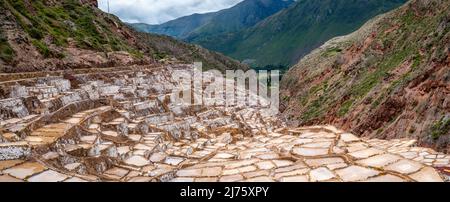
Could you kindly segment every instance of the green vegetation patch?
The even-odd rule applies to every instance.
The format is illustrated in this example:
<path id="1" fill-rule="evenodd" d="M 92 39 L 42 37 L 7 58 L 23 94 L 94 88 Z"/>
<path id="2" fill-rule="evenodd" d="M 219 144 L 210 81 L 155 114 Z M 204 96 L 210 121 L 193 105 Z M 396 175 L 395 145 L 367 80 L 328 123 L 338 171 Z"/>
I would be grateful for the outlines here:
<path id="1" fill-rule="evenodd" d="M 311 104 L 307 106 L 307 109 L 303 114 L 301 118 L 303 122 L 307 122 L 319 117 L 325 112 L 325 108 L 324 106 L 327 100 L 328 99 L 324 96 L 322 96 L 312 102 Z"/>
<path id="2" fill-rule="evenodd" d="M 309 99 L 309 94 L 305 94 L 299 97 L 301 98 L 299 99 L 302 106 L 304 106 L 308 103 Z"/>
<path id="3" fill-rule="evenodd" d="M 165 59 L 167 56 L 167 54 L 163 52 L 157 52 L 155 53 L 154 54 L 154 58 L 159 59 L 157 60 Z"/>
<path id="4" fill-rule="evenodd" d="M 55 5 L 50 5 L 42 0 L 27 1 L 21 0 L 7 0 L 7 3 L 12 7 L 11 11 L 25 32 L 33 39 L 33 43 L 44 57 L 65 57 L 62 53 L 53 53 L 43 40 L 50 39 L 51 44 L 61 47 L 66 47 L 68 44 L 67 38 L 73 38 L 79 48 L 92 49 L 103 52 L 118 51 L 126 51 L 135 57 L 142 58 L 143 54 L 132 48 L 122 39 L 118 37 L 110 30 L 109 25 L 103 18 L 98 18 L 93 9 L 89 6 L 82 5 L 78 0 L 67 0 L 55 3 Z"/>
<path id="5" fill-rule="evenodd" d="M 334 48 L 330 48 L 325 51 L 322 55 L 324 57 L 329 57 L 334 56 L 342 52 L 343 50 L 341 48 L 337 47 L 332 47 Z"/>
<path id="6" fill-rule="evenodd" d="M 51 54 L 51 52 L 48 46 L 42 42 L 38 40 L 33 40 L 32 43 L 37 49 L 44 57 L 49 57 Z"/>
<path id="7" fill-rule="evenodd" d="M 0 29 L 0 59 L 6 62 L 10 62 L 14 59 L 15 53 L 15 52 L 11 47 L 6 37 Z"/>
<path id="8" fill-rule="evenodd" d="M 444 116 L 441 120 L 436 122 L 431 128 L 431 134 L 432 138 L 436 140 L 440 137 L 444 135 L 448 135 L 450 132 L 450 118 L 444 118 Z"/>
<path id="9" fill-rule="evenodd" d="M 414 50 L 408 47 L 400 51 L 396 51 L 388 56 L 383 58 L 382 62 L 378 66 L 376 70 L 372 72 L 368 71 L 364 75 L 362 80 L 355 85 L 352 89 L 352 95 L 356 98 L 361 98 L 367 95 L 381 80 L 387 76 L 389 71 L 402 64 L 413 51 Z"/>
<path id="10" fill-rule="evenodd" d="M 321 85 L 313 86 L 308 94 L 312 97 L 314 96 L 318 96 L 318 98 L 317 98 L 308 105 L 305 107 L 307 108 L 305 112 L 302 116 L 301 119 L 305 122 L 310 121 L 323 115 L 324 112 L 327 111 L 327 102 L 329 99 L 329 94 L 328 89 L 329 91 L 328 81 L 324 81 Z M 305 106 L 309 99 L 309 96 L 306 96 L 300 100 Z"/>
<path id="11" fill-rule="evenodd" d="M 345 102 L 344 102 L 339 110 L 337 114 L 338 114 L 339 117 L 342 117 L 346 115 L 350 110 L 353 104 L 353 100 L 349 100 Z"/>

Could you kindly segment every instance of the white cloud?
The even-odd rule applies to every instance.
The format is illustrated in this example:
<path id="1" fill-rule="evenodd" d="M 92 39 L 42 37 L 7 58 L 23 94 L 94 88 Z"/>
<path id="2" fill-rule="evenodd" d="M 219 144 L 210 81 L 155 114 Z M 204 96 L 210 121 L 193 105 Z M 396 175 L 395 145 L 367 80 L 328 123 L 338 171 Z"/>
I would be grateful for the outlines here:
<path id="1" fill-rule="evenodd" d="M 110 12 L 116 15 L 126 22 L 141 22 L 151 24 L 160 24 L 180 17 L 197 13 L 202 13 L 218 11 L 233 6 L 242 1 L 243 0 L 109 0 L 110 8 Z M 99 8 L 107 12 L 107 0 L 99 0 Z"/>

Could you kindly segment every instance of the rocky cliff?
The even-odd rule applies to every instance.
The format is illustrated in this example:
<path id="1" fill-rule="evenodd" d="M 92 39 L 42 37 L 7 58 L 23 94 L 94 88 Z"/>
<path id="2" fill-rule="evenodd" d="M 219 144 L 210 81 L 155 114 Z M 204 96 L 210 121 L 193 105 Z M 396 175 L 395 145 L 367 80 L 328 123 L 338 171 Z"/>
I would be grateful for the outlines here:
<path id="1" fill-rule="evenodd" d="M 284 116 L 294 125 L 304 125 L 322 123 L 331 123 L 362 136 L 391 139 L 408 137 L 418 139 L 420 144 L 448 152 L 450 140 L 450 15 L 450 0 L 413 0 L 393 12 L 377 17 L 369 22 L 358 31 L 350 35 L 333 39 L 303 59 L 287 73 L 282 82 L 284 106 L 283 105 Z"/>

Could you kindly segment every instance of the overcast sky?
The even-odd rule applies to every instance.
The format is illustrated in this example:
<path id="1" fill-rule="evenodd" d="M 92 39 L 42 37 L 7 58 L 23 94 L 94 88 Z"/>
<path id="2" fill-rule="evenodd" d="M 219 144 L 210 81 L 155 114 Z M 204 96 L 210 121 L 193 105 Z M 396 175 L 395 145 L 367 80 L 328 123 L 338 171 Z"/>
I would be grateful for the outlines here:
<path id="1" fill-rule="evenodd" d="M 160 24 L 180 17 L 197 13 L 203 13 L 216 11 L 234 6 L 243 0 L 109 0 L 110 4 L 110 11 L 122 19 L 123 21 L 132 23 L 139 22 L 150 24 Z M 107 0 L 99 0 L 99 6 L 102 10 L 107 11 Z"/>

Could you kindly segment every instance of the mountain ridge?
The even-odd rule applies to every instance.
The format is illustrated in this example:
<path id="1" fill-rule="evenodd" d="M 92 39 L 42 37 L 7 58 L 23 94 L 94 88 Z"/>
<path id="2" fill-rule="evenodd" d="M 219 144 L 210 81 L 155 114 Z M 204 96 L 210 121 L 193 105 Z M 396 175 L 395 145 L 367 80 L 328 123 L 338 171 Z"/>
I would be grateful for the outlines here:
<path id="1" fill-rule="evenodd" d="M 231 25 L 226 21 L 220 18 L 216 19 L 215 27 L 208 24 L 207 19 L 202 25 L 198 19 L 182 17 L 177 25 L 188 24 L 184 28 L 189 29 L 190 23 L 199 25 L 193 31 L 175 36 L 191 43 L 197 44 L 208 49 L 219 52 L 257 68 L 280 68 L 285 69 L 294 64 L 301 58 L 333 37 L 349 34 L 357 29 L 371 18 L 391 10 L 403 4 L 407 0 L 367 0 L 363 1 L 357 0 L 323 0 L 319 1 L 313 0 L 304 0 L 288 3 L 289 6 L 282 6 L 272 11 L 270 15 L 247 26 L 243 26 L 237 29 L 222 29 L 222 24 Z M 170 26 L 175 20 L 161 26 L 156 26 L 163 30 L 152 30 L 159 33 L 171 35 L 178 29 Z M 231 9 L 237 10 L 237 6 L 215 13 L 205 14 L 205 18 L 214 19 L 214 15 L 225 13 Z M 263 6 L 249 6 L 250 9 L 261 9 Z M 249 0 L 240 3 L 257 2 L 261 0 Z M 152 31 L 143 29 L 137 26 L 140 31 Z M 259 11 L 251 11 L 254 13 Z"/>
<path id="2" fill-rule="evenodd" d="M 196 41 L 197 38 L 207 37 L 220 35 L 222 33 L 235 32 L 254 25 L 269 16 L 285 8 L 295 2 L 292 0 L 245 0 L 232 7 L 215 12 L 213 12 L 202 14 L 194 14 L 186 16 L 158 25 L 147 25 L 142 23 L 132 24 L 131 25 L 140 31 L 166 35 L 192 42 Z"/>
<path id="3" fill-rule="evenodd" d="M 151 25 L 144 23 L 129 23 L 129 25 L 140 31 L 144 32 L 151 33 L 166 35 L 171 36 L 177 38 L 184 38 L 193 30 L 209 22 L 214 15 L 214 13 L 207 13 L 203 14 L 194 14 L 175 19 L 167 22 L 160 25 Z"/>
<path id="4" fill-rule="evenodd" d="M 96 7 L 96 1 L 88 0 L 43 1 L 41 0 L 31 1 L 17 0 L 19 1 L 1 0 L 0 5 L 1 12 L 0 52 L 0 71 L 9 73 L 29 71 L 64 70 L 68 69 L 108 67 L 138 64 L 150 64 L 160 61 L 164 62 L 181 61 L 188 63 L 199 61 L 203 62 L 206 69 L 211 68 L 223 70 L 228 69 L 247 69 L 247 67 L 239 62 L 218 53 L 207 50 L 195 45 L 188 44 L 169 37 L 150 34 L 139 33 L 122 22 L 115 16 L 105 13 Z"/>
<path id="5" fill-rule="evenodd" d="M 403 4 L 407 0 L 391 0 L 377 1 L 373 0 L 365 1 L 351 1 L 343 0 L 331 1 L 325 0 L 321 1 L 305 0 L 296 2 L 294 5 L 271 16 L 260 22 L 255 26 L 229 37 L 210 46 L 202 44 L 204 47 L 221 52 L 236 59 L 243 61 L 245 60 L 254 61 L 254 66 L 278 65 L 289 66 L 296 63 L 299 59 L 328 40 L 334 37 L 347 34 L 356 30 L 368 20 L 377 15 L 386 12 Z M 226 49 L 220 48 L 226 46 L 223 44 L 227 44 Z"/>

